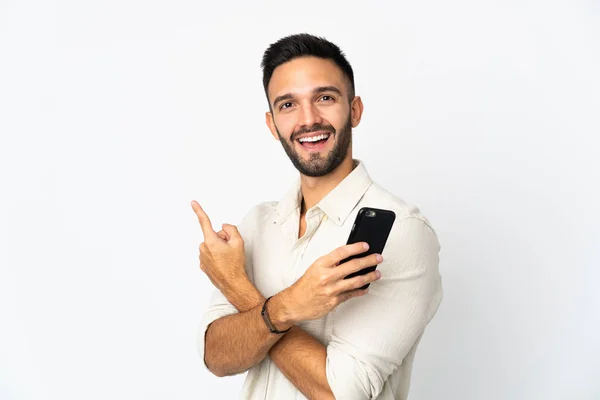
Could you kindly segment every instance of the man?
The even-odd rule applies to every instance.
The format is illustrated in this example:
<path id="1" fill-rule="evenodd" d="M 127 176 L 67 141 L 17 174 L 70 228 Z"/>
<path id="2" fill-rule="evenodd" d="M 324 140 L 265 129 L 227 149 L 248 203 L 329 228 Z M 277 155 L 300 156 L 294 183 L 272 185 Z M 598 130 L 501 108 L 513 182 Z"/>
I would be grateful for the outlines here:
<path id="1" fill-rule="evenodd" d="M 352 157 L 352 129 L 359 124 L 363 110 L 362 99 L 354 94 L 354 78 L 352 68 L 339 48 L 325 39 L 306 34 L 284 37 L 266 49 L 262 60 L 263 82 L 269 106 L 266 122 L 274 138 L 280 142 L 300 175 L 299 180 L 281 200 L 261 203 L 252 208 L 238 227 L 224 223 L 222 231 L 215 232 L 208 217 L 197 202 L 191 202 L 205 236 L 200 248 L 200 266 L 216 287 L 198 336 L 198 348 L 207 368 L 218 377 L 248 372 L 242 391 L 242 399 L 407 399 L 415 350 L 427 325 L 436 312 L 442 298 L 441 280 L 438 269 L 439 244 L 435 233 L 419 210 L 396 197 L 371 180 L 362 161 Z M 345 245 L 358 210 L 365 206 L 394 210 L 396 218 L 383 253 L 360 257 L 345 263 L 339 262 L 351 255 L 359 255 L 365 251 L 364 243 Z M 351 273 L 377 264 L 376 271 L 349 279 L 342 279 Z M 366 283 L 372 284 L 365 290 L 357 290 Z"/>

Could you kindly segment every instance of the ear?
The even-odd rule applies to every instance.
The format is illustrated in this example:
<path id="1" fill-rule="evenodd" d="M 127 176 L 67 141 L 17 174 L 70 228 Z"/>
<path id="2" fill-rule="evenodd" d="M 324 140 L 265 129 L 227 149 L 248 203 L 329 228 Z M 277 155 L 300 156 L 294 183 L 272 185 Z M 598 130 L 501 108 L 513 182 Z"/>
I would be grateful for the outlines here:
<path id="1" fill-rule="evenodd" d="M 272 113 L 270 112 L 266 112 L 265 116 L 266 120 L 266 123 L 273 137 L 278 141 L 280 140 L 279 136 L 276 129 Z"/>
<path id="2" fill-rule="evenodd" d="M 360 122 L 362 115 L 364 107 L 361 99 L 360 96 L 355 96 L 351 104 L 351 123 L 353 128 L 357 126 Z"/>

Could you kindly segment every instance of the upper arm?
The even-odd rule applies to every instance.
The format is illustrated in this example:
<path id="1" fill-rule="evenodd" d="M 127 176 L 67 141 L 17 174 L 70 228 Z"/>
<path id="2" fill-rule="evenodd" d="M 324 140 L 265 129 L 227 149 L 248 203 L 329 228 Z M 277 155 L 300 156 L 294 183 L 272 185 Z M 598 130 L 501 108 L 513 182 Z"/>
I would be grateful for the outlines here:
<path id="1" fill-rule="evenodd" d="M 205 338 L 206 332 L 210 324 L 215 321 L 226 316 L 239 312 L 228 300 L 219 289 L 214 288 L 211 295 L 208 306 L 203 313 L 197 335 L 197 346 L 199 354 L 203 361 L 203 366 L 208 369 L 204 361 L 205 351 Z M 252 240 L 255 228 L 255 223 L 257 215 L 258 207 L 253 207 L 245 216 L 237 226 L 238 230 L 244 241 L 245 253 L 245 268 L 249 279 L 253 282 L 252 245 Z"/>
<path id="2" fill-rule="evenodd" d="M 327 349 L 327 379 L 336 398 L 351 399 L 368 399 L 376 397 L 391 374 L 401 365 L 404 359 L 418 341 L 427 325 L 437 310 L 442 298 L 441 278 L 439 274 L 439 244 L 434 231 L 421 218 L 407 217 L 395 223 L 383 253 L 384 261 L 377 267 L 382 273 L 381 279 L 371 284 L 367 295 L 342 303 L 335 312 L 332 337 Z"/>

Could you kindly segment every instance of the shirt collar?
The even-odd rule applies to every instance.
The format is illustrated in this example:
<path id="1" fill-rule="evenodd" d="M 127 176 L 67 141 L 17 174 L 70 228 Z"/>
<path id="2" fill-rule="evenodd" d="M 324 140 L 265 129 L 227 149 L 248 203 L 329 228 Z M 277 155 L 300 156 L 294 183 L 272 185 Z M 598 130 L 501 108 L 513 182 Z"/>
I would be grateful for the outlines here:
<path id="1" fill-rule="evenodd" d="M 358 159 L 354 159 L 356 167 L 331 191 L 313 208 L 318 208 L 324 212 L 330 220 L 341 226 L 360 200 L 372 183 L 372 181 L 363 162 Z M 299 208 L 302 200 L 301 185 L 301 181 L 299 177 L 292 187 L 279 202 L 277 206 L 277 217 L 276 221 L 278 224 L 286 220 L 290 214 Z"/>

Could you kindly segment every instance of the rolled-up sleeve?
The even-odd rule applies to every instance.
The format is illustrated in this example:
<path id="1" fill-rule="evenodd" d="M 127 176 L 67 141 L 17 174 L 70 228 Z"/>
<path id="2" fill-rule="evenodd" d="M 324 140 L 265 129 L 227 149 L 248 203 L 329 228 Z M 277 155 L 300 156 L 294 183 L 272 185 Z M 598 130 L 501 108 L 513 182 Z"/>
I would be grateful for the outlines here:
<path id="1" fill-rule="evenodd" d="M 203 361 L 202 364 L 206 371 L 210 372 L 205 362 L 205 342 L 206 332 L 210 324 L 223 317 L 237 313 L 238 311 L 227 299 L 220 290 L 215 288 L 212 293 L 207 307 L 202 316 L 197 335 L 197 347 L 199 355 Z M 256 218 L 257 207 L 253 207 L 242 220 L 237 227 L 240 234 L 244 240 L 245 254 L 246 259 L 245 268 L 250 280 L 253 281 L 252 248 L 252 240 L 254 225 Z"/>
<path id="2" fill-rule="evenodd" d="M 383 253 L 384 260 L 378 267 L 383 277 L 370 285 L 368 294 L 341 304 L 335 311 L 331 340 L 327 347 L 326 373 L 328 382 L 336 399 L 372 399 L 378 396 L 391 374 L 400 366 L 407 355 L 416 344 L 439 307 L 443 296 L 439 266 L 439 243 L 435 233 L 424 219 L 416 217 L 406 217 L 395 222 Z"/>

